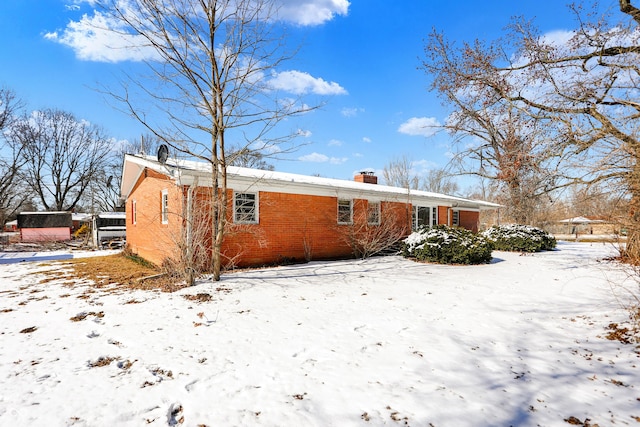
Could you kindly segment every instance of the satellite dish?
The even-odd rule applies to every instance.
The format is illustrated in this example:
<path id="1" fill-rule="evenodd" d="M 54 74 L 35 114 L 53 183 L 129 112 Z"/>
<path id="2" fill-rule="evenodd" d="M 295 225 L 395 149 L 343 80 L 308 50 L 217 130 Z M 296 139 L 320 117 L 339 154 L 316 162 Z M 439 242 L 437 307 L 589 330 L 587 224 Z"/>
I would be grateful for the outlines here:
<path id="1" fill-rule="evenodd" d="M 157 156 L 157 160 L 162 164 L 164 164 L 168 158 L 169 152 L 168 148 L 166 144 L 161 144 L 158 149 Z"/>

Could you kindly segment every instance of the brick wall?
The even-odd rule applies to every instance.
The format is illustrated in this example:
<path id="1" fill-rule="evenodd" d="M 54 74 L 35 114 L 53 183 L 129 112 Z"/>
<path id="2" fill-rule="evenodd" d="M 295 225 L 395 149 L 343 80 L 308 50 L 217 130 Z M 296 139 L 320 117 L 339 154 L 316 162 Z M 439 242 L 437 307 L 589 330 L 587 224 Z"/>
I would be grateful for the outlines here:
<path id="1" fill-rule="evenodd" d="M 259 224 L 251 225 L 232 225 L 225 239 L 222 252 L 230 259 L 235 259 L 237 265 L 254 265 L 274 263 L 290 260 L 302 261 L 309 259 L 316 260 L 342 258 L 352 256 L 352 249 L 348 242 L 348 235 L 354 227 L 361 228 L 366 218 L 367 201 L 358 199 L 353 201 L 354 225 L 337 224 L 337 197 L 330 197 L 277 193 L 259 192 Z M 398 210 L 394 203 L 381 203 L 381 216 L 391 215 Z M 404 225 L 404 219 L 399 223 Z"/>
<path id="2" fill-rule="evenodd" d="M 233 190 L 228 190 L 228 224 L 222 249 L 223 265 L 250 266 L 295 261 L 332 259 L 349 257 L 353 255 L 348 236 L 354 231 L 371 230 L 373 226 L 366 224 L 368 201 L 361 199 L 352 200 L 354 225 L 342 225 L 337 223 L 337 197 L 318 196 L 267 192 L 258 192 L 259 224 L 237 224 L 233 222 Z M 177 245 L 182 240 L 181 229 L 185 223 L 183 213 L 187 190 L 178 188 L 173 182 L 162 175 L 148 171 L 136 184 L 127 201 L 127 241 L 130 248 L 140 256 L 158 265 L 167 257 L 175 257 Z M 395 228 L 405 235 L 410 233 L 411 207 L 401 202 L 381 202 L 382 226 Z M 206 227 L 197 227 L 200 235 L 210 235 L 209 201 L 211 189 L 201 188 L 195 192 L 194 199 L 198 200 L 195 212 L 200 221 L 208 223 Z M 460 211 L 461 226 L 477 231 L 478 212 Z M 163 190 L 169 190 L 169 224 L 161 223 L 161 195 Z M 438 223 L 448 224 L 448 208 L 440 206 L 438 210 Z M 133 223 L 132 202 L 136 201 L 136 224 Z"/>
<path id="3" fill-rule="evenodd" d="M 479 212 L 459 210 L 459 216 L 460 226 L 465 228 L 474 232 L 478 232 L 479 218 Z"/>
<path id="4" fill-rule="evenodd" d="M 437 213 L 437 223 L 439 224 L 450 225 L 450 221 L 449 214 L 450 210 L 448 207 L 444 206 L 438 206 Z"/>
<path id="5" fill-rule="evenodd" d="M 134 253 L 157 265 L 161 265 L 165 258 L 172 255 L 175 244 L 179 238 L 181 226 L 182 201 L 178 189 L 171 180 L 160 174 L 148 170 L 137 182 L 126 203 L 127 225 L 127 244 Z M 161 195 L 163 190 L 168 190 L 169 201 L 168 206 L 168 224 L 162 224 L 161 217 Z M 133 223 L 132 205 L 134 200 L 136 204 L 136 224 Z"/>

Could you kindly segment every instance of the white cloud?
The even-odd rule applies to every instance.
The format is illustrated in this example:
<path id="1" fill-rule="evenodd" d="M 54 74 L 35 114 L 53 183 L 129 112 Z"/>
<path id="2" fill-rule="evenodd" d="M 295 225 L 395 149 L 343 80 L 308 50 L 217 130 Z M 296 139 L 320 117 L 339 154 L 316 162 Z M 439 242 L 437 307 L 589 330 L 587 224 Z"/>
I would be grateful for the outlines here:
<path id="1" fill-rule="evenodd" d="M 337 158 L 333 157 L 329 160 L 331 164 L 335 164 L 336 165 L 345 163 L 348 159 L 347 157 Z"/>
<path id="2" fill-rule="evenodd" d="M 341 110 L 341 114 L 345 117 L 354 117 L 359 113 L 364 112 L 364 108 L 344 108 Z"/>
<path id="3" fill-rule="evenodd" d="M 365 137 L 362 138 L 362 141 L 366 143 L 370 143 L 372 142 L 371 138 L 365 136 Z"/>
<path id="4" fill-rule="evenodd" d="M 421 117 L 414 117 L 399 125 L 398 132 L 409 135 L 414 136 L 421 136 L 428 137 L 434 135 L 438 129 L 441 125 L 435 118 Z"/>
<path id="5" fill-rule="evenodd" d="M 308 162 L 323 163 L 329 161 L 329 157 L 323 154 L 317 153 L 315 152 L 310 154 L 302 156 L 301 156 L 297 159 L 304 162 Z"/>
<path id="6" fill-rule="evenodd" d="M 542 40 L 547 43 L 551 44 L 555 46 L 567 46 L 572 38 L 573 38 L 576 32 L 564 30 L 556 30 L 545 33 L 542 37 Z"/>
<path id="7" fill-rule="evenodd" d="M 328 146 L 342 146 L 343 144 L 343 142 L 339 140 L 335 139 L 331 139 L 328 144 Z"/>
<path id="8" fill-rule="evenodd" d="M 299 157 L 298 160 L 305 162 L 323 163 L 340 164 L 345 162 L 349 159 L 345 157 L 339 158 L 326 156 L 326 155 L 315 152 Z"/>
<path id="9" fill-rule="evenodd" d="M 308 130 L 298 129 L 296 133 L 298 135 L 296 136 L 301 136 L 307 138 L 311 137 L 312 133 L 310 130 Z"/>
<path id="10" fill-rule="evenodd" d="M 281 6 L 278 13 L 279 18 L 301 25 L 308 26 L 319 25 L 331 20 L 337 15 L 347 15 L 350 4 L 349 0 L 281 0 Z"/>
<path id="11" fill-rule="evenodd" d="M 129 60 L 138 61 L 158 58 L 156 50 L 146 45 L 143 37 L 127 33 L 123 24 L 95 10 L 92 16 L 84 14 L 79 21 L 71 21 L 62 32 L 51 32 L 44 34 L 45 38 L 65 45 L 73 49 L 78 59 L 103 62 L 116 62 Z"/>
<path id="12" fill-rule="evenodd" d="M 416 175 L 423 176 L 427 175 L 429 171 L 438 167 L 437 163 L 424 159 L 413 161 L 411 163 L 412 173 Z"/>
<path id="13" fill-rule="evenodd" d="M 344 95 L 348 92 L 337 83 L 333 82 L 328 82 L 320 78 L 316 78 L 305 72 L 292 70 L 274 74 L 272 78 L 269 82 L 269 86 L 274 89 L 281 90 L 300 95 L 311 93 L 319 95 Z"/>

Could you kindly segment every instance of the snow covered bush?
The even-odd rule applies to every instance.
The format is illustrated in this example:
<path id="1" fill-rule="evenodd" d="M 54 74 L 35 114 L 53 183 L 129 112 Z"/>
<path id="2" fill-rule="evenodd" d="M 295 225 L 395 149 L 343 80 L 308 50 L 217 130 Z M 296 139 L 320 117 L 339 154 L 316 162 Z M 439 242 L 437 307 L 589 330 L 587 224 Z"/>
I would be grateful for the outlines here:
<path id="1" fill-rule="evenodd" d="M 480 264 L 490 262 L 493 245 L 481 235 L 462 228 L 454 228 L 443 225 L 438 225 L 431 227 L 424 227 L 408 236 L 403 242 L 403 256 L 412 257 L 418 260 L 446 264 Z"/>
<path id="2" fill-rule="evenodd" d="M 530 252 L 534 252 L 546 250 L 550 250 L 556 247 L 556 239 L 543 230 L 535 227 L 523 225 L 512 224 L 510 225 L 493 226 L 482 233 L 488 240 L 492 242 L 496 250 Z"/>

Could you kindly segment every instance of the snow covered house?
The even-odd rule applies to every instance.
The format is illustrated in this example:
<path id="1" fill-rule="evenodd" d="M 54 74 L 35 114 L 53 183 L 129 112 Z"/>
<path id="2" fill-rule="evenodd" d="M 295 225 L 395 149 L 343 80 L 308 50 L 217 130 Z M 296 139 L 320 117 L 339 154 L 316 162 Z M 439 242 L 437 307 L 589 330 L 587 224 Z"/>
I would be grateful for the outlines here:
<path id="1" fill-rule="evenodd" d="M 499 208 L 497 204 L 422 191 L 379 185 L 376 177 L 368 173 L 360 173 L 351 181 L 237 167 L 228 167 L 228 224 L 221 252 L 229 265 L 251 266 L 293 261 L 346 258 L 354 255 L 353 240 L 382 228 L 394 230 L 400 235 L 406 235 L 421 225 L 447 224 L 477 231 L 480 210 Z M 195 223 L 186 219 L 206 210 L 207 201 L 211 200 L 211 165 L 203 162 L 158 159 L 152 156 L 125 155 L 120 195 L 126 199 L 126 226 L 127 244 L 134 253 L 159 265 L 165 260 L 176 256 L 176 251 L 184 241 L 186 223 Z"/>

